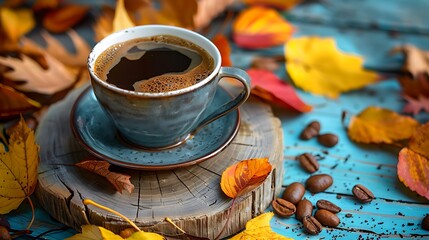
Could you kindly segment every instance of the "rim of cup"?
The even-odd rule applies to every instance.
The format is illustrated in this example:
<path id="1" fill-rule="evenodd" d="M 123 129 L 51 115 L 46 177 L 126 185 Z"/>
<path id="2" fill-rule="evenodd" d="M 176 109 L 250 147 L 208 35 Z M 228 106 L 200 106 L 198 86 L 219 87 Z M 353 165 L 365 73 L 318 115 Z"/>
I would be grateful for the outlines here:
<path id="1" fill-rule="evenodd" d="M 187 29 L 173 26 L 163 25 L 142 25 L 121 30 L 113 33 L 107 36 L 97 43 L 96 44 L 91 51 L 88 58 L 88 69 L 92 79 L 96 81 L 101 85 L 113 91 L 130 95 L 142 97 L 167 97 L 184 94 L 195 90 L 205 85 L 216 78 L 216 76 L 221 66 L 221 56 L 219 51 L 215 45 L 210 40 L 198 33 Z M 214 67 L 209 76 L 195 84 L 188 87 L 172 91 L 158 93 L 140 92 L 122 89 L 99 78 L 94 71 L 94 66 L 97 59 L 100 55 L 111 46 L 115 44 L 128 41 L 134 39 L 148 37 L 158 35 L 172 35 L 192 42 L 207 51 L 214 61 Z M 147 32 L 145 34 L 139 35 L 141 31 Z"/>

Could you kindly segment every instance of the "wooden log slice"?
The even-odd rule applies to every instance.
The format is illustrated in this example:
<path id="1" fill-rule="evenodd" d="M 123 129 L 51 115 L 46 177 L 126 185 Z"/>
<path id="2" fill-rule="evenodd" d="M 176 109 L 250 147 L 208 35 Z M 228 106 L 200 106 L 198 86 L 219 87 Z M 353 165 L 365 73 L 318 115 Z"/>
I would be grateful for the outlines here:
<path id="1" fill-rule="evenodd" d="M 130 194 L 126 192 L 118 193 L 105 178 L 71 165 L 91 156 L 78 143 L 71 131 L 69 120 L 70 111 L 74 102 L 84 88 L 71 92 L 67 98 L 51 107 L 42 120 L 37 131 L 37 141 L 40 147 L 39 183 L 35 193 L 43 208 L 59 221 L 80 231 L 82 225 L 87 224 L 87 220 L 92 224 L 105 227 L 117 233 L 130 225 L 118 217 L 96 207 L 83 205 L 82 200 L 87 198 L 113 209 L 128 217 L 140 227 L 147 230 L 167 234 L 179 234 L 169 223 L 164 222 L 164 218 L 168 217 L 189 234 L 212 239 L 217 236 L 227 221 L 232 200 L 223 193 L 220 187 L 221 174 L 227 167 L 245 159 L 267 157 L 273 166 L 273 171 L 257 189 L 237 199 L 226 228 L 221 236 L 229 236 L 244 228 L 246 222 L 265 210 L 281 188 L 283 165 L 283 152 L 282 133 L 279 120 L 274 117 L 270 107 L 257 99 L 251 98 L 241 107 L 241 124 L 237 136 L 226 149 L 214 157 L 194 166 L 165 171 L 138 171 L 112 166 L 111 170 L 125 173 L 131 176 L 131 181 L 135 186 L 135 190 Z"/>

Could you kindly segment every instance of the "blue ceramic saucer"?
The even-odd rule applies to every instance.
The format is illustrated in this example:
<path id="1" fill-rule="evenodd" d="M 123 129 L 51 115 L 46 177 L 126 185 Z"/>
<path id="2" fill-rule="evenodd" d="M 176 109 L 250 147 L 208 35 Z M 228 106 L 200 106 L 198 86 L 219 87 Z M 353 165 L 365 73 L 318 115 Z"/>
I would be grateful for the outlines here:
<path id="1" fill-rule="evenodd" d="M 236 135 L 239 127 L 239 110 L 234 111 L 225 116 L 214 121 L 201 129 L 183 144 L 174 148 L 158 151 L 153 151 L 135 148 L 123 142 L 119 136 L 113 124 L 106 114 L 101 108 L 95 96 L 91 87 L 88 87 L 79 97 L 76 101 L 71 112 L 71 126 L 74 134 L 77 139 L 84 148 L 94 155 L 113 164 L 128 168 L 143 170 L 164 170 L 193 165 L 213 157 L 227 147 Z M 215 108 L 232 98 L 225 89 L 218 87 L 216 94 L 210 108 Z"/>

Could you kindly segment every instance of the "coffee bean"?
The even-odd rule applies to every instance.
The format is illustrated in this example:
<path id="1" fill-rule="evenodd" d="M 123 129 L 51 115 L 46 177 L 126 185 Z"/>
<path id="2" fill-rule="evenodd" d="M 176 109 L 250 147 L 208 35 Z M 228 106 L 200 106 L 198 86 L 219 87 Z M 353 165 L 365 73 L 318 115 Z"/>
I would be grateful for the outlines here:
<path id="1" fill-rule="evenodd" d="M 319 168 L 319 164 L 315 157 L 311 154 L 309 153 L 305 153 L 303 154 L 298 156 L 297 158 L 299 161 L 301 165 L 307 172 L 312 173 L 316 172 Z"/>
<path id="2" fill-rule="evenodd" d="M 295 205 L 288 201 L 280 198 L 276 198 L 278 199 L 273 200 L 272 205 L 273 208 L 275 213 L 281 217 L 287 217 L 292 215 L 296 212 L 296 208 Z"/>
<path id="3" fill-rule="evenodd" d="M 427 214 L 423 219 L 421 223 L 421 227 L 424 229 L 429 231 L 429 214 Z"/>
<path id="4" fill-rule="evenodd" d="M 333 178 L 330 175 L 326 174 L 316 174 L 318 175 L 313 175 L 307 179 L 306 183 L 306 187 L 310 192 L 315 193 L 321 192 L 325 190 L 331 186 L 333 182 Z"/>
<path id="5" fill-rule="evenodd" d="M 329 133 L 325 134 L 319 135 L 317 139 L 319 143 L 326 147 L 331 147 L 335 146 L 338 142 L 338 137 L 336 135 Z"/>
<path id="6" fill-rule="evenodd" d="M 374 198 L 374 194 L 368 189 L 362 185 L 358 184 L 354 186 L 352 190 L 353 195 L 360 201 L 364 203 L 366 203 L 371 202 Z"/>
<path id="7" fill-rule="evenodd" d="M 314 217 L 324 226 L 332 227 L 336 227 L 339 225 L 340 221 L 337 215 L 327 210 L 323 209 L 320 209 L 316 211 Z"/>
<path id="8" fill-rule="evenodd" d="M 305 188 L 304 185 L 298 182 L 294 182 L 287 187 L 286 188 L 282 196 L 283 199 L 288 201 L 294 204 L 297 204 L 302 198 L 305 192 Z"/>
<path id="9" fill-rule="evenodd" d="M 313 207 L 312 203 L 308 200 L 306 199 L 304 199 L 299 202 L 298 203 L 296 207 L 296 213 L 295 215 L 296 219 L 301 221 L 305 216 L 310 216 L 312 215 Z"/>
<path id="10" fill-rule="evenodd" d="M 323 227 L 322 226 L 317 219 L 316 219 L 312 216 L 305 216 L 302 221 L 303 223 L 304 228 L 308 234 L 316 235 L 319 234 L 322 230 Z"/>
<path id="11" fill-rule="evenodd" d="M 320 123 L 317 121 L 311 121 L 301 133 L 300 136 L 300 138 L 304 140 L 308 140 L 318 135 L 320 130 Z"/>
<path id="12" fill-rule="evenodd" d="M 316 206 L 320 209 L 324 209 L 329 211 L 333 213 L 339 213 L 341 210 L 342 209 L 330 201 L 321 199 L 317 201 Z"/>

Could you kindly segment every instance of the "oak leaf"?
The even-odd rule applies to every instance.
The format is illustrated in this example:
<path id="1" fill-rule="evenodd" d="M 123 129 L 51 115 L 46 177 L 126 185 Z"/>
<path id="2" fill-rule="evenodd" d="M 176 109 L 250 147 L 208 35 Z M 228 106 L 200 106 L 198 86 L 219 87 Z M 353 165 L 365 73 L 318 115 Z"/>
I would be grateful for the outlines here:
<path id="1" fill-rule="evenodd" d="M 392 143 L 396 141 L 404 140 L 410 138 L 419 125 L 419 124 L 415 119 L 408 116 L 399 115 L 395 112 L 390 110 L 372 106 L 370 106 L 357 115 L 351 118 L 348 128 L 348 135 L 353 141 L 365 143 Z"/>
<path id="2" fill-rule="evenodd" d="M 403 148 L 399 154 L 399 159 L 397 169 L 397 173 L 400 180 L 402 182 L 409 188 L 425 198 L 429 199 L 429 159 L 426 157 L 414 151 L 409 148 Z M 426 145 L 428 145 L 429 139 L 425 139 Z"/>
<path id="3" fill-rule="evenodd" d="M 110 231 L 102 227 L 97 226 L 93 225 L 86 225 L 82 226 L 82 233 L 79 233 L 71 237 L 67 238 L 67 240 L 102 240 L 106 239 L 111 240 L 125 240 L 123 239 L 130 240 L 160 240 L 165 239 L 160 235 L 155 233 L 139 231 L 132 234 L 130 237 L 126 238 L 122 238 L 121 236 L 117 235 Z"/>
<path id="4" fill-rule="evenodd" d="M 252 90 L 252 94 L 253 94 L 263 99 L 283 107 L 289 108 L 301 112 L 308 112 L 312 110 L 312 107 L 303 102 L 296 93 L 294 87 L 284 82 L 273 73 L 267 70 L 249 69 L 247 72 L 251 79 Z"/>
<path id="5" fill-rule="evenodd" d="M 0 119 L 15 117 L 27 112 L 35 110 L 41 107 L 41 104 L 27 97 L 23 94 L 8 86 L 0 84 Z"/>
<path id="6" fill-rule="evenodd" d="M 2 144 L 0 144 L 0 174 L 2 181 L 0 181 L 0 214 L 6 214 L 15 209 L 18 208 L 22 201 L 27 198 L 33 193 L 37 183 L 39 158 L 39 147 L 35 142 L 34 132 L 28 127 L 24 119 L 21 118 L 20 122 L 14 129 L 9 139 L 8 152 Z"/>
<path id="7" fill-rule="evenodd" d="M 216 46 L 218 48 L 222 58 L 222 62 L 221 65 L 224 66 L 232 66 L 232 63 L 230 58 L 231 52 L 231 48 L 228 40 L 225 35 L 221 34 L 217 34 L 213 39 L 212 41 Z"/>
<path id="8" fill-rule="evenodd" d="M 25 34 L 34 28 L 36 23 L 34 19 L 33 12 L 29 9 L 13 9 L 5 7 L 0 7 L 0 24 L 1 28 L 4 32 L 9 40 L 14 43 L 17 43 L 20 38 Z"/>
<path id="9" fill-rule="evenodd" d="M 262 214 L 246 223 L 246 229 L 242 232 L 229 239 L 232 240 L 249 240 L 266 239 L 287 240 L 291 240 L 294 238 L 289 238 L 276 233 L 271 229 L 270 225 L 270 221 L 275 214 L 271 212 L 267 212 Z"/>
<path id="10" fill-rule="evenodd" d="M 44 28 L 51 32 L 57 33 L 61 33 L 69 30 L 83 19 L 87 14 L 89 10 L 88 6 L 72 4 L 61 6 L 51 10 L 43 16 L 42 24 Z"/>
<path id="11" fill-rule="evenodd" d="M 276 8 L 283 11 L 292 9 L 294 7 L 302 1 L 303 0 L 243 0 L 243 2 L 249 5 L 257 5 L 268 6 Z"/>
<path id="12" fill-rule="evenodd" d="M 72 86 L 76 78 L 63 64 L 48 54 L 47 52 L 44 56 L 49 67 L 47 70 L 43 69 L 36 61 L 25 55 L 21 55 L 22 59 L 7 57 L 0 57 L 0 64 L 4 65 L 13 69 L 13 70 L 5 73 L 3 76 L 15 82 L 13 87 L 24 92 L 35 92 L 50 95 Z"/>
<path id="13" fill-rule="evenodd" d="M 53 37 L 49 32 L 43 31 L 41 33 L 42 38 L 46 41 L 46 46 L 47 47 L 43 48 L 39 45 L 30 39 L 26 38 L 22 38 L 22 49 L 35 52 L 44 55 L 46 52 L 65 65 L 71 67 L 82 67 L 86 66 L 87 62 L 88 55 L 91 49 L 87 42 L 74 30 L 70 30 L 66 32 L 73 44 L 75 51 L 76 52 L 72 53 L 65 48 L 63 44 L 57 39 Z"/>
<path id="14" fill-rule="evenodd" d="M 104 177 L 113 185 L 118 192 L 122 193 L 122 190 L 127 190 L 130 194 L 134 190 L 134 186 L 130 181 L 130 176 L 122 173 L 111 172 L 109 169 L 110 163 L 106 162 L 107 161 L 95 160 L 87 160 L 74 164 L 77 166 L 85 169 Z"/>
<path id="15" fill-rule="evenodd" d="M 233 40 L 238 46 L 251 49 L 266 48 L 283 44 L 291 37 L 294 31 L 293 26 L 284 19 L 276 10 L 259 6 L 253 6 L 240 12 L 233 24 Z"/>
<path id="16" fill-rule="evenodd" d="M 306 91 L 316 94 L 326 96 L 332 98 L 337 98 L 340 93 L 362 88 L 377 81 L 378 77 L 376 73 L 369 71 L 363 69 L 363 60 L 361 57 L 341 52 L 336 48 L 335 40 L 331 38 L 307 37 L 302 37 L 288 41 L 285 46 L 286 69 L 291 78 L 296 85 Z"/>
<path id="17" fill-rule="evenodd" d="M 224 193 L 231 198 L 236 198 L 241 196 L 253 190 L 261 184 L 267 177 L 270 174 L 272 167 L 267 158 L 256 158 L 254 159 L 244 160 L 227 168 L 223 173 L 221 179 L 221 188 Z"/>

